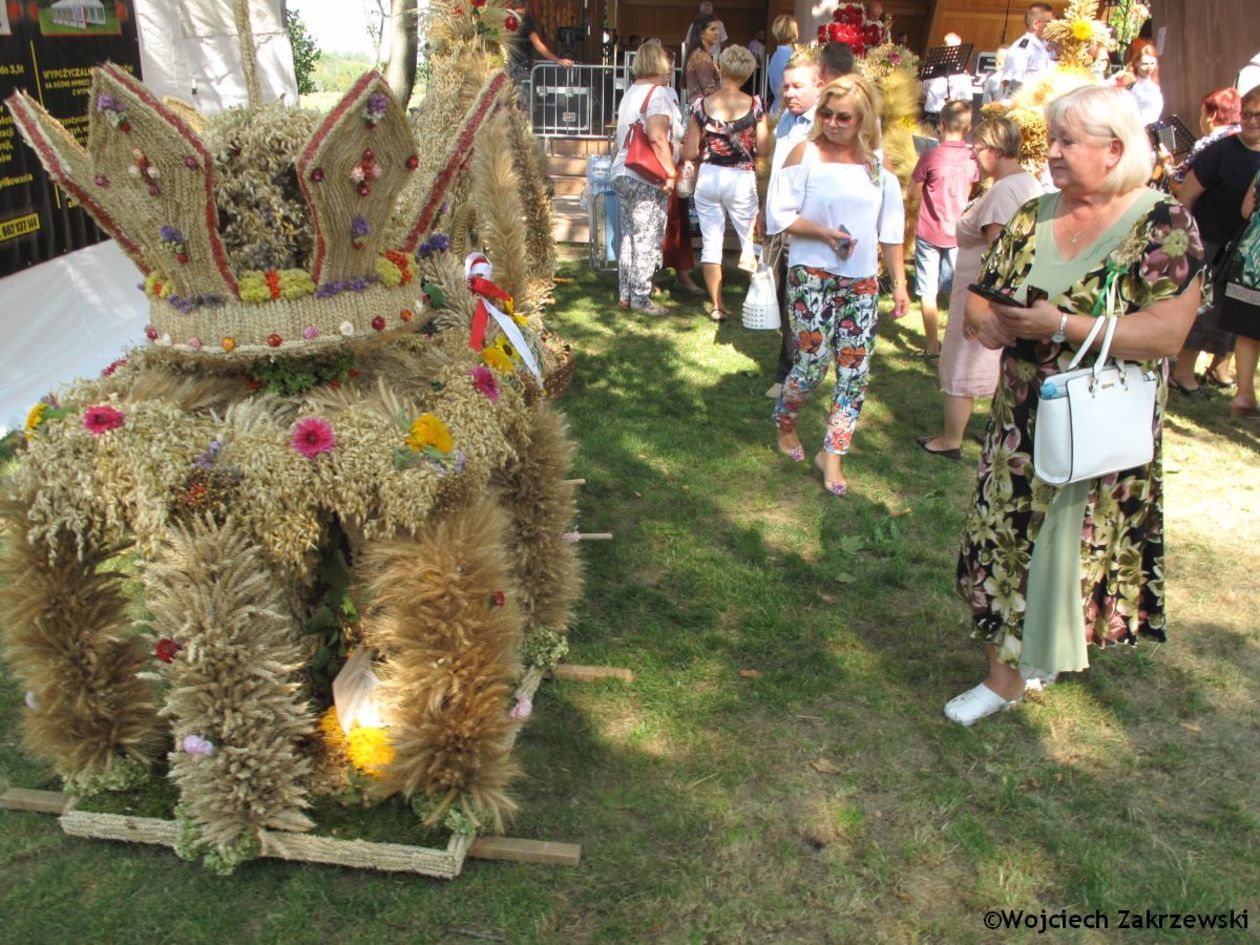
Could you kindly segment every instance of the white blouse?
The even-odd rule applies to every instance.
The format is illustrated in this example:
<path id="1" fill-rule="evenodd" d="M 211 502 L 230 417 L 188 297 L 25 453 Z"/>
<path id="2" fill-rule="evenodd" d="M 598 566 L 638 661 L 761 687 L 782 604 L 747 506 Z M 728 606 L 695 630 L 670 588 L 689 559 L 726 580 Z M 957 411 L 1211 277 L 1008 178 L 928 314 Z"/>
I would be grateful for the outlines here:
<path id="1" fill-rule="evenodd" d="M 817 145 L 808 143 L 802 163 L 781 169 L 773 178 L 767 197 L 766 221 L 767 233 L 774 234 L 784 231 L 799 218 L 830 228 L 844 226 L 858 243 L 849 259 L 843 261 L 832 245 L 820 239 L 791 235 L 788 264 L 819 268 L 842 276 L 859 278 L 874 275 L 878 270 L 877 243 L 900 245 L 904 239 L 905 218 L 900 185 L 895 175 L 880 166 L 878 183 L 872 180 L 869 165 L 821 162 Z"/>
<path id="2" fill-rule="evenodd" d="M 1148 125 L 1159 121 L 1164 107 L 1164 100 L 1160 86 L 1150 78 L 1138 78 L 1129 89 L 1136 101 L 1142 123 Z"/>

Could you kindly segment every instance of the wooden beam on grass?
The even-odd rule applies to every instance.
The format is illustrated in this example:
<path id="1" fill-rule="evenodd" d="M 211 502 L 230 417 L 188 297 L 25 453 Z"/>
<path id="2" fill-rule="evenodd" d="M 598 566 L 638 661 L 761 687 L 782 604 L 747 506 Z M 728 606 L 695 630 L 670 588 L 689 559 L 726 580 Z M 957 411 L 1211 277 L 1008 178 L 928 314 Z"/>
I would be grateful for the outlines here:
<path id="1" fill-rule="evenodd" d="M 11 788 L 0 796 L 0 808 L 29 811 L 59 815 L 63 814 L 73 807 L 75 798 L 61 792 L 15 788 Z"/>
<path id="2" fill-rule="evenodd" d="M 612 678 L 631 684 L 634 680 L 634 674 L 630 669 L 618 667 L 598 666 L 587 666 L 571 664 L 557 664 L 551 671 L 552 678 L 584 682 L 589 682 Z"/>
<path id="3" fill-rule="evenodd" d="M 502 837 L 478 837 L 467 850 L 467 857 L 473 858 L 524 863 L 569 866 L 575 867 L 579 865 L 582 846 L 575 844 Z"/>

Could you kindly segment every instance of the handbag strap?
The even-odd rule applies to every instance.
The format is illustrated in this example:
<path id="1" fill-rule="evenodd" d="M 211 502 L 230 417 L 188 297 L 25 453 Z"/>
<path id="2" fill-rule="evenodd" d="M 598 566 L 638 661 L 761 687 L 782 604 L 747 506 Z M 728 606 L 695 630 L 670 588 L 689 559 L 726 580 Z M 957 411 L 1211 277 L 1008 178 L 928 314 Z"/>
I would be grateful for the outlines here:
<path id="1" fill-rule="evenodd" d="M 1102 330 L 1106 329 L 1098 357 L 1093 367 L 1093 373 L 1096 378 L 1105 365 L 1118 319 L 1116 313 L 1118 305 L 1118 279 L 1126 271 L 1125 267 L 1108 262 L 1104 282 L 1098 293 L 1091 314 L 1095 321 L 1086 337 L 1069 364 L 1067 371 L 1076 369 Z M 1116 359 L 1117 364 L 1123 369 L 1123 361 Z"/>
<path id="2" fill-rule="evenodd" d="M 645 97 L 639 113 L 640 122 L 642 121 L 646 115 L 646 111 L 652 96 L 659 86 L 653 83 L 650 88 L 648 93 Z"/>

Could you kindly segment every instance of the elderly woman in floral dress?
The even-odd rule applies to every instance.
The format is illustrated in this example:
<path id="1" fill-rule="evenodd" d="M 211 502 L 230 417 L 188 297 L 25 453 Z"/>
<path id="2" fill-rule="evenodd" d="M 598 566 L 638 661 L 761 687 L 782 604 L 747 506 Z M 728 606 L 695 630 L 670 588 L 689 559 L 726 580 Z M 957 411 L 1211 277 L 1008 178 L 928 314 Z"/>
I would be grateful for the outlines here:
<path id="1" fill-rule="evenodd" d="M 966 333 L 992 348 L 1002 348 L 1002 371 L 985 438 L 973 508 L 967 520 L 958 568 L 959 589 L 971 609 L 973 632 L 987 644 L 989 671 L 984 681 L 946 704 L 946 717 L 965 725 L 1018 703 L 1028 681 L 1088 667 L 1087 643 L 1135 643 L 1140 635 L 1165 639 L 1162 496 L 1160 441 L 1169 359 L 1179 349 L 1194 319 L 1199 300 L 1203 249 L 1192 217 L 1177 201 L 1146 187 L 1154 158 L 1143 127 L 1124 90 L 1091 86 L 1069 92 L 1047 106 L 1048 165 L 1058 192 L 1031 201 L 1015 214 L 985 259 L 979 283 L 1022 302 L 1033 286 L 1049 297 L 1030 306 L 993 304 L 974 294 L 966 309 Z M 1035 475 L 1032 456 L 1039 390 L 1046 378 L 1063 371 L 1100 313 L 1095 301 L 1112 293 L 1117 300 L 1113 355 L 1140 363 L 1157 378 L 1154 458 L 1151 464 L 1056 488 Z"/>

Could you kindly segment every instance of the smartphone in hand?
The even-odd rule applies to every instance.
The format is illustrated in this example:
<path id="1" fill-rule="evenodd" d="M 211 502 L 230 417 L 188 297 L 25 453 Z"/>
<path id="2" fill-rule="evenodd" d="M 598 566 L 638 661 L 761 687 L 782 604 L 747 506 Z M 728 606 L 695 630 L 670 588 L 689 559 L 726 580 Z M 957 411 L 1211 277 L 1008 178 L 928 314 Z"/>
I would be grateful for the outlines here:
<path id="1" fill-rule="evenodd" d="M 967 287 L 969 291 L 992 303 L 1013 307 L 1028 307 L 1048 297 L 1047 293 L 1033 286 L 1028 287 L 1025 301 L 1021 301 L 994 288 L 972 283 Z"/>
<path id="2" fill-rule="evenodd" d="M 857 245 L 857 241 L 844 226 L 839 226 L 838 229 L 842 235 L 835 241 L 834 247 L 841 260 L 847 261 L 852 255 Z"/>

